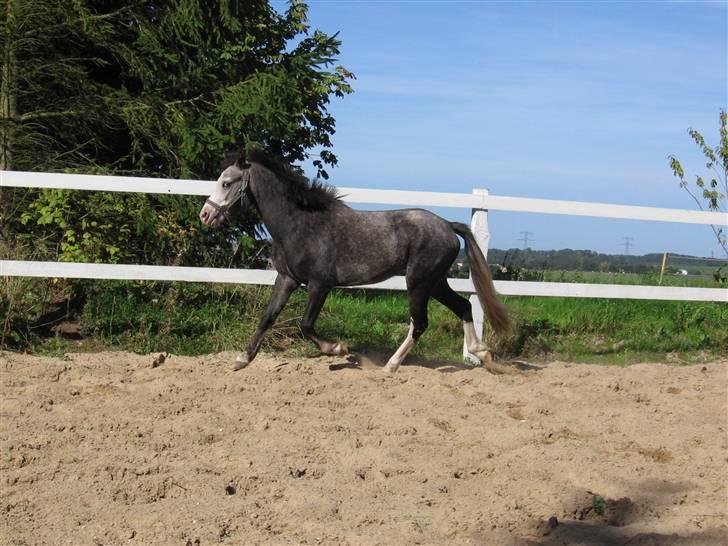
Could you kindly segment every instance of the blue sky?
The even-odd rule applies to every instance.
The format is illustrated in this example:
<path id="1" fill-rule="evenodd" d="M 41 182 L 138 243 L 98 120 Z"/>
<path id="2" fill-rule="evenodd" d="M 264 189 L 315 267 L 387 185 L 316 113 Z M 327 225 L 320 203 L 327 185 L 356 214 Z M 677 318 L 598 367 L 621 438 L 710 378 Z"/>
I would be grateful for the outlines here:
<path id="1" fill-rule="evenodd" d="M 718 144 L 718 112 L 727 105 L 728 2 L 460 2 L 311 0 L 309 14 L 311 27 L 339 34 L 342 44 L 339 62 L 357 75 L 354 94 L 333 102 L 330 108 L 338 123 L 333 146 L 341 164 L 331 172 L 331 182 L 340 186 L 414 190 L 470 192 L 473 187 L 485 187 L 493 194 L 691 209 L 695 204 L 679 187 L 668 166 L 667 155 L 677 154 L 689 174 L 704 174 L 704 162 L 686 132 L 688 126 L 701 130 L 709 143 Z M 490 215 L 493 248 L 520 247 L 519 232 L 530 231 L 536 249 L 577 248 L 613 253 L 623 251 L 623 237 L 633 237 L 632 254 L 666 251 L 721 256 L 709 226 L 580 218 L 493 211 Z M 467 212 L 446 208 L 436 211 L 452 219 L 465 220 Z"/>

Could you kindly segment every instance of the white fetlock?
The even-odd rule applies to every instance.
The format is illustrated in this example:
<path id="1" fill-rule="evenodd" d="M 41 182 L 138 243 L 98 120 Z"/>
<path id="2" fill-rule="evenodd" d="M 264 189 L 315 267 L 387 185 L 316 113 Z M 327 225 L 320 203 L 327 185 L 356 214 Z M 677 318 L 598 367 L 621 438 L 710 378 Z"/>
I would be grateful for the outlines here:
<path id="1" fill-rule="evenodd" d="M 482 351 L 478 351 L 471 353 L 475 355 L 483 364 L 488 363 L 493 361 L 492 355 L 491 351 L 487 350 L 480 350 Z"/>
<path id="2" fill-rule="evenodd" d="M 396 372 L 399 367 L 415 344 L 415 341 L 413 336 L 414 328 L 413 322 L 410 322 L 410 325 L 407 337 L 397 350 L 390 358 L 384 369 L 389 372 L 392 373 Z"/>
<path id="3" fill-rule="evenodd" d="M 233 364 L 233 371 L 237 371 L 242 369 L 248 366 L 250 362 L 250 359 L 247 353 L 243 353 L 238 355 L 235 360 Z"/>
<path id="4" fill-rule="evenodd" d="M 481 340 L 476 332 L 473 322 L 469 322 L 463 321 L 465 344 L 469 353 L 473 355 L 480 360 L 481 364 L 492 362 L 492 355 L 486 344 Z"/>

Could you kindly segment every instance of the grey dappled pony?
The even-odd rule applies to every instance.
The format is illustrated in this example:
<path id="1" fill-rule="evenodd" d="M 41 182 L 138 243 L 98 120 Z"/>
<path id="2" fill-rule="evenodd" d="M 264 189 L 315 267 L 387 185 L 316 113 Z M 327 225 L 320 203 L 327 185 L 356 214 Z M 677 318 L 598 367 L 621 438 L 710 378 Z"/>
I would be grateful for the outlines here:
<path id="1" fill-rule="evenodd" d="M 497 299 L 488 265 L 468 226 L 455 222 L 449 222 L 426 210 L 416 209 L 370 212 L 353 210 L 340 200 L 334 187 L 311 182 L 288 165 L 274 160 L 261 151 L 254 149 L 245 158 L 228 156 L 214 191 L 200 211 L 200 221 L 214 228 L 224 221 L 231 207 L 248 202 L 255 207 L 272 239 L 272 261 L 277 273 L 271 299 L 257 329 L 245 350 L 234 362 L 234 370 L 244 368 L 255 358 L 267 329 L 271 326 L 294 290 L 307 284 L 309 298 L 300 324 L 303 335 L 314 342 L 324 354 L 343 355 L 349 351 L 344 343 L 323 338 L 316 333 L 314 324 L 331 289 L 338 286 L 354 286 L 379 282 L 395 275 L 405 275 L 409 302 L 411 322 L 407 338 L 389 360 L 385 369 L 395 372 L 428 325 L 427 304 L 431 296 L 452 310 L 463 322 L 467 350 L 484 362 L 490 361 L 490 352 L 475 332 L 470 302 L 452 290 L 447 281 L 447 274 L 460 249 L 459 235 L 465 240 L 474 285 L 488 320 L 498 334 L 507 333 L 511 325 L 507 310 Z"/>

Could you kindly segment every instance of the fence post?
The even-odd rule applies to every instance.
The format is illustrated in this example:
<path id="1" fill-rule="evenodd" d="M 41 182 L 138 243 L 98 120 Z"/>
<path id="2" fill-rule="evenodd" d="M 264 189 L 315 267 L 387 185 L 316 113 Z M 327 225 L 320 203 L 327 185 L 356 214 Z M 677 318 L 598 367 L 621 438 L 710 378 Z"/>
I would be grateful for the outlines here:
<path id="1" fill-rule="evenodd" d="M 486 259 L 489 246 L 490 236 L 488 225 L 488 213 L 487 209 L 472 209 L 471 230 Z M 474 294 L 470 296 L 475 331 L 482 340 L 483 330 L 484 313 L 477 295 Z M 466 344 L 464 339 L 463 344 L 463 355 L 465 360 L 478 365 L 481 361 L 476 357 L 468 352 Z M 472 193 L 476 195 L 489 195 L 489 190 L 477 188 L 472 190 Z M 472 281 L 472 274 L 469 275 Z"/>

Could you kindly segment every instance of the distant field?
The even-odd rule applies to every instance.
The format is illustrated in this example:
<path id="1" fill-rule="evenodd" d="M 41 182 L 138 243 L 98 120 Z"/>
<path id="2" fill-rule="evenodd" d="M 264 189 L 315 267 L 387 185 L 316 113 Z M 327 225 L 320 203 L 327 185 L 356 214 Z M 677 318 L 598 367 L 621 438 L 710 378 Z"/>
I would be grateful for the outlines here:
<path id="1" fill-rule="evenodd" d="M 547 282 L 562 282 L 585 283 L 641 285 L 654 286 L 659 285 L 659 273 L 642 274 L 628 273 L 564 271 L 542 271 L 542 279 Z M 709 272 L 703 275 L 685 275 L 670 273 L 666 273 L 663 278 L 662 285 L 667 286 L 690 287 L 719 287 Z"/>
<path id="2" fill-rule="evenodd" d="M 622 255 L 602 254 L 587 250 L 578 250 L 566 249 L 556 250 L 510 249 L 506 250 L 494 248 L 487 251 L 490 265 L 504 266 L 516 271 L 525 270 L 531 272 L 549 271 L 588 272 L 605 272 L 635 274 L 639 277 L 657 277 L 662 267 L 664 255 L 660 253 L 641 255 Z M 689 256 L 668 253 L 666 261 L 666 276 L 674 276 L 684 270 L 691 276 L 712 278 L 714 271 L 728 263 L 726 259 Z"/>

